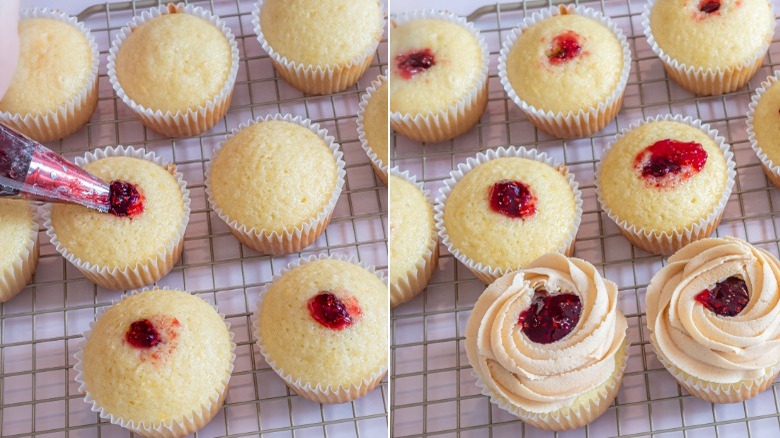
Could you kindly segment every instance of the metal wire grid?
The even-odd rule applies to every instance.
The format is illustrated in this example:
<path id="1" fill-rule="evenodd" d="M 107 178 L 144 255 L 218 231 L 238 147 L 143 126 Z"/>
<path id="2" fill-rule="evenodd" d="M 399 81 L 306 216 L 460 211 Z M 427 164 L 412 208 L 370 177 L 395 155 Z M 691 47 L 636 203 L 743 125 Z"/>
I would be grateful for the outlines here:
<path id="1" fill-rule="evenodd" d="M 163 1 L 96 4 L 79 15 L 97 39 L 101 57 L 99 106 L 87 127 L 50 147 L 72 158 L 94 148 L 118 144 L 142 146 L 176 163 L 188 182 L 193 207 L 181 261 L 158 285 L 188 290 L 217 305 L 232 326 L 238 348 L 235 367 L 225 407 L 198 436 L 262 436 L 266 437 L 349 436 L 385 436 L 387 432 L 387 383 L 360 400 L 348 404 L 323 406 L 308 401 L 292 393 L 267 365 L 255 347 L 250 322 L 260 288 L 298 255 L 275 257 L 262 256 L 240 245 L 207 205 L 203 183 L 205 166 L 213 148 L 229 131 L 250 118 L 276 113 L 300 114 L 317 122 L 341 143 L 347 165 L 346 185 L 325 234 L 301 255 L 324 253 L 349 254 L 387 271 L 387 199 L 385 186 L 375 177 L 369 161 L 358 142 L 355 122 L 360 98 L 370 82 L 386 68 L 386 38 L 382 42 L 369 71 L 356 87 L 330 96 L 306 96 L 288 86 L 274 72 L 269 58 L 261 49 L 250 24 L 253 1 L 233 0 L 196 1 L 224 19 L 236 36 L 240 54 L 240 64 L 231 111 L 217 127 L 196 138 L 172 140 L 145 129 L 114 94 L 105 72 L 107 52 L 114 35 L 137 13 Z M 44 234 L 40 233 L 41 257 L 34 281 L 24 292 L 0 307 L 0 437 L 40 436 L 97 437 L 130 435 L 127 431 L 102 420 L 84 403 L 74 381 L 73 358 L 83 333 L 98 309 L 119 298 L 121 294 L 96 287 L 69 265 L 53 248 Z"/>
<path id="2" fill-rule="evenodd" d="M 658 114 L 671 113 L 695 116 L 716 128 L 731 143 L 737 164 L 736 186 L 716 234 L 739 236 L 778 255 L 780 194 L 766 179 L 746 137 L 745 116 L 751 95 L 763 79 L 780 66 L 780 44 L 776 36 L 764 65 L 750 85 L 724 97 L 695 97 L 670 81 L 643 36 L 641 24 L 642 0 L 605 0 L 580 2 L 613 18 L 629 37 L 633 60 L 623 108 L 617 120 L 595 137 L 564 142 L 537 131 L 506 96 L 496 74 L 498 53 L 505 37 L 527 14 L 560 2 L 551 0 L 487 5 L 468 16 L 486 37 L 491 54 L 489 105 L 479 125 L 468 134 L 449 142 L 423 145 L 393 134 L 393 163 L 423 179 L 434 197 L 454 165 L 487 148 L 510 144 L 537 147 L 567 164 L 583 189 L 584 211 L 574 255 L 592 261 L 606 277 L 619 284 L 621 308 L 629 321 L 630 359 L 616 404 L 590 426 L 555 436 L 687 437 L 780 436 L 779 382 L 753 400 L 731 405 L 713 405 L 686 394 L 657 360 L 648 339 L 644 306 L 645 289 L 652 275 L 663 265 L 663 259 L 632 247 L 598 206 L 594 190 L 594 169 L 604 146 L 631 122 Z M 441 436 L 456 437 L 525 436 L 549 436 L 554 435 L 527 425 L 489 402 L 488 398 L 480 394 L 465 354 L 464 339 L 466 322 L 476 300 L 485 287 L 442 247 L 439 266 L 426 292 L 393 310 L 391 354 L 391 435 L 401 437 Z M 774 0 L 775 11 L 780 11 L 780 2 Z"/>

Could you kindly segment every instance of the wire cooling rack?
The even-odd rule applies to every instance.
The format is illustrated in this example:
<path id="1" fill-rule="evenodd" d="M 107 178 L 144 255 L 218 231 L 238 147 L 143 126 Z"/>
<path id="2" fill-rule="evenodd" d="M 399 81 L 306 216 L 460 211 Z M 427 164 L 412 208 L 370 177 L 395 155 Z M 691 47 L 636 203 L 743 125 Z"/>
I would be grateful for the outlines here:
<path id="1" fill-rule="evenodd" d="M 380 45 L 370 69 L 357 86 L 331 96 L 305 96 L 279 79 L 254 35 L 251 23 L 253 1 L 214 0 L 195 2 L 219 15 L 235 33 L 241 57 L 232 105 L 226 117 L 216 127 L 197 138 L 171 140 L 144 128 L 124 104 L 116 98 L 105 72 L 107 52 L 116 33 L 140 10 L 166 2 L 146 1 L 95 5 L 79 16 L 97 39 L 101 57 L 98 107 L 89 124 L 79 132 L 49 146 L 72 159 L 94 148 L 119 144 L 145 147 L 175 163 L 184 174 L 192 196 L 192 212 L 185 238 L 182 260 L 158 285 L 188 290 L 216 305 L 231 324 L 237 345 L 237 357 L 226 402 L 220 413 L 197 436 L 330 437 L 371 437 L 387 435 L 387 383 L 356 402 L 337 405 L 318 405 L 293 394 L 262 359 L 251 334 L 250 316 L 255 308 L 259 289 L 298 255 L 279 257 L 262 256 L 240 245 L 227 228 L 208 207 L 204 191 L 204 169 L 213 149 L 232 129 L 248 119 L 278 112 L 304 115 L 328 130 L 341 144 L 347 165 L 346 183 L 329 227 L 315 244 L 303 251 L 304 255 L 323 253 L 352 255 L 386 272 L 387 264 L 387 199 L 385 186 L 374 175 L 370 162 L 361 148 L 356 130 L 356 116 L 361 95 L 386 66 L 386 38 Z M 120 297 L 122 293 L 104 290 L 87 281 L 54 250 L 44 233 L 40 233 L 41 256 L 34 282 L 19 295 L 0 307 L 0 437 L 97 437 L 130 436 L 128 431 L 99 419 L 79 394 L 72 365 L 82 334 L 98 310 Z"/>
<path id="2" fill-rule="evenodd" d="M 763 79 L 780 66 L 780 44 L 776 36 L 764 65 L 749 86 L 722 97 L 696 97 L 669 80 L 642 33 L 641 21 L 644 0 L 605 0 L 579 2 L 611 16 L 629 37 L 633 60 L 623 108 L 616 121 L 592 138 L 564 141 L 537 131 L 514 104 L 507 99 L 497 76 L 497 56 L 504 38 L 526 15 L 559 2 L 533 1 L 522 3 L 488 4 L 468 16 L 485 36 L 491 53 L 488 109 L 477 128 L 451 142 L 421 144 L 393 135 L 393 163 L 425 180 L 426 188 L 436 195 L 454 165 L 484 149 L 510 144 L 536 147 L 568 165 L 583 191 L 584 210 L 576 244 L 575 256 L 589 260 L 619 286 L 619 304 L 629 323 L 630 358 L 620 392 L 614 405 L 589 427 L 554 435 L 601 437 L 776 437 L 780 436 L 780 382 L 750 401 L 728 405 L 711 405 L 685 393 L 655 357 L 646 327 L 645 290 L 652 275 L 662 267 L 664 260 L 632 247 L 598 206 L 593 184 L 595 166 L 604 147 L 629 123 L 650 116 L 669 113 L 695 116 L 717 129 L 731 143 L 738 167 L 735 188 L 716 234 L 741 237 L 778 255 L 780 234 L 780 192 L 768 183 L 746 137 L 746 115 L 751 95 Z M 442 247 L 439 265 L 425 293 L 395 309 L 392 318 L 391 435 L 399 437 L 443 436 L 456 437 L 554 436 L 524 423 L 494 405 L 479 392 L 465 353 L 464 338 L 466 324 L 474 303 L 485 287 Z M 418 2 L 413 7 L 449 7 L 443 2 Z M 780 1 L 773 0 L 775 11 L 780 11 Z"/>

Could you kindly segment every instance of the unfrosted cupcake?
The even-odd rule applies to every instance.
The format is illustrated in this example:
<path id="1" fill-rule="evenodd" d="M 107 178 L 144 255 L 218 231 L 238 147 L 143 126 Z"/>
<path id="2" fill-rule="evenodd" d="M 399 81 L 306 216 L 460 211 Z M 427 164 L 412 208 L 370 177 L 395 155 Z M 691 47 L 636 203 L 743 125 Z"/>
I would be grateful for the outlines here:
<path id="1" fill-rule="evenodd" d="M 263 48 L 269 55 L 278 74 L 290 85 L 301 91 L 312 94 L 330 94 L 342 91 L 353 85 L 362 77 L 374 58 L 376 49 L 382 37 L 384 25 L 384 14 L 381 3 L 375 0 L 322 0 L 314 2 L 307 0 L 260 0 L 255 3 L 252 22 L 256 34 Z"/>
<path id="2" fill-rule="evenodd" d="M 235 357 L 235 345 L 224 317 L 206 302 L 188 292 L 154 289 L 127 296 L 104 312 L 84 335 L 85 340 L 76 356 L 76 380 L 80 385 L 78 390 L 85 395 L 85 400 L 100 417 L 142 436 L 155 437 L 182 437 L 203 428 L 220 410 L 226 395 Z"/>
<path id="3" fill-rule="evenodd" d="M 739 239 L 729 237 L 705 239 L 692 243 L 670 257 L 666 266 L 653 277 L 646 293 L 647 322 L 654 351 L 661 362 L 687 391 L 698 398 L 715 403 L 737 403 L 753 397 L 770 386 L 780 371 L 780 297 L 778 289 L 780 278 L 780 262 L 769 252 L 755 247 Z"/>
<path id="4" fill-rule="evenodd" d="M 492 402 L 530 424 L 542 429 L 560 431 L 581 427 L 592 422 L 606 410 L 617 396 L 629 353 L 626 337 L 627 320 L 617 307 L 618 291 L 614 282 L 603 279 L 593 265 L 586 261 L 557 254 L 547 254 L 524 267 L 521 271 L 509 273 L 498 279 L 481 294 L 468 320 L 465 345 L 468 359 L 477 376 L 477 384 Z"/>
<path id="5" fill-rule="evenodd" d="M 37 266 L 39 252 L 38 239 L 38 224 L 34 216 L 34 207 L 25 201 L 5 199 L 0 199 L 0 239 L 4 243 L 0 247 L 0 303 L 10 300 L 22 290 L 31 280 Z"/>
<path id="6" fill-rule="evenodd" d="M 730 148 L 715 130 L 697 120 L 667 115 L 645 120 L 631 126 L 620 134 L 605 150 L 596 174 L 596 189 L 600 204 L 611 219 L 616 222 L 622 234 L 634 245 L 651 253 L 670 254 L 688 243 L 711 235 L 717 227 L 734 183 L 735 165 Z"/>
<path id="7" fill-rule="evenodd" d="M 37 8 L 24 11 L 18 25 L 20 48 L 19 62 L 7 91 L 0 101 L 0 122 L 40 142 L 56 140 L 71 134 L 87 123 L 96 107 L 98 94 L 98 84 L 97 80 L 99 57 L 97 45 L 89 30 L 74 18 L 54 10 Z"/>
<path id="8" fill-rule="evenodd" d="M 326 228 L 344 183 L 345 166 L 339 146 L 325 130 L 305 119 L 288 115 L 275 115 L 242 124 L 215 149 L 206 177 L 206 191 L 211 207 L 228 226 L 235 237 L 245 245 L 261 253 L 278 255 L 297 252 L 313 243 Z"/>
<path id="9" fill-rule="evenodd" d="M 777 71 L 763 82 L 752 98 L 747 117 L 747 129 L 751 145 L 761 161 L 763 170 L 774 185 L 780 188 L 780 85 L 776 85 L 780 77 L 780 71 Z"/>
<path id="10" fill-rule="evenodd" d="M 536 13 L 523 21 L 520 26 L 512 31 L 504 43 L 499 58 L 499 76 L 507 94 L 522 110 L 533 124 L 551 135 L 567 138 L 589 136 L 602 129 L 612 121 L 620 110 L 631 64 L 631 53 L 623 31 L 608 18 L 592 9 L 573 5 L 561 6 Z"/>
<path id="11" fill-rule="evenodd" d="M 387 371 L 389 313 L 386 284 L 374 269 L 363 267 L 344 258 L 321 257 L 302 260 L 290 266 L 261 294 L 255 326 L 257 343 L 264 358 L 285 383 L 303 397 L 319 403 L 344 403 L 363 396 L 376 387 Z"/>
<path id="12" fill-rule="evenodd" d="M 648 0 L 642 16 L 642 23 L 649 45 L 662 61 L 666 72 L 684 88 L 698 95 L 717 95 L 733 91 L 745 85 L 755 74 L 763 62 L 774 34 L 775 16 L 769 0 Z"/>
<path id="13" fill-rule="evenodd" d="M 485 41 L 473 25 L 462 18 L 450 13 L 431 10 L 420 10 L 399 15 L 393 22 L 390 41 L 390 95 L 391 125 L 393 129 L 412 140 L 432 142 L 447 140 L 464 133 L 477 124 L 487 105 L 488 91 L 488 50 Z"/>
<path id="14" fill-rule="evenodd" d="M 360 109 L 357 116 L 357 129 L 362 147 L 370 159 L 377 175 L 383 182 L 387 183 L 389 156 L 388 140 L 389 134 L 388 109 L 388 84 L 386 76 L 379 76 L 366 91 L 365 95 L 361 98 Z"/>
<path id="15" fill-rule="evenodd" d="M 512 146 L 489 150 L 458 165 L 445 182 L 435 206 L 435 219 L 439 235 L 449 251 L 487 285 L 505 273 L 522 268 L 528 263 L 546 253 L 559 252 L 570 255 L 574 249 L 574 240 L 581 220 L 582 202 L 577 183 L 565 167 L 557 164 L 545 154 Z"/>
<path id="16" fill-rule="evenodd" d="M 238 48 L 230 28 L 220 19 L 201 7 L 170 3 L 137 15 L 129 24 L 121 29 L 114 40 L 108 58 L 108 71 L 109 79 L 117 95 L 140 119 L 146 126 L 164 135 L 175 137 L 190 137 L 211 129 L 225 114 L 229 108 L 238 67 Z"/>

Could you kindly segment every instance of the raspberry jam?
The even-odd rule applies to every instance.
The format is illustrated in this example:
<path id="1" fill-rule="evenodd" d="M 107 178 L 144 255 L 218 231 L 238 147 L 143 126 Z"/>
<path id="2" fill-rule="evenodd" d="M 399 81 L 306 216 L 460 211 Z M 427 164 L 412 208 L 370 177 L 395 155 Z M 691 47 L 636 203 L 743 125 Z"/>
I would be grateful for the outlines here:
<path id="1" fill-rule="evenodd" d="M 133 322 L 125 335 L 125 339 L 132 347 L 140 349 L 149 349 L 161 343 L 162 339 L 159 333 L 155 328 L 151 321 L 144 319 Z"/>
<path id="2" fill-rule="evenodd" d="M 695 300 L 716 314 L 722 316 L 732 317 L 738 315 L 745 307 L 749 301 L 747 286 L 744 280 L 736 277 L 729 277 L 718 283 L 711 289 L 706 289 L 702 291 L 695 296 Z"/>
<path id="3" fill-rule="evenodd" d="M 352 325 L 361 314 L 361 311 L 354 298 L 343 301 L 333 293 L 323 291 L 312 297 L 308 302 L 308 310 L 313 319 L 325 327 L 334 330 L 342 330 Z"/>
<path id="4" fill-rule="evenodd" d="M 530 306 L 521 313 L 518 319 L 518 324 L 521 325 L 522 331 L 532 342 L 543 344 L 549 344 L 557 341 L 568 335 L 576 326 L 580 318 L 582 307 L 580 298 L 577 294 L 566 293 L 550 295 L 544 290 L 537 290 Z"/>
<path id="5" fill-rule="evenodd" d="M 416 75 L 429 69 L 435 65 L 435 57 L 432 51 L 426 48 L 421 50 L 404 53 L 396 56 L 396 65 L 400 74 L 403 79 L 409 79 Z"/>
<path id="6" fill-rule="evenodd" d="M 489 190 L 489 200 L 491 209 L 495 211 L 511 218 L 516 218 L 525 219 L 534 215 L 536 211 L 536 198 L 529 186 L 520 181 L 505 180 L 494 184 Z"/>
<path id="7" fill-rule="evenodd" d="M 700 143 L 692 142 L 685 142 L 669 139 L 665 139 L 656 142 L 642 150 L 635 158 L 635 167 L 648 182 L 658 187 L 665 187 L 677 181 L 681 181 L 689 178 L 700 171 L 706 164 L 708 155 Z"/>
<path id="8" fill-rule="evenodd" d="M 716 12 L 720 9 L 721 5 L 721 0 L 700 0 L 698 7 L 699 11 L 704 13 L 709 14 Z"/>
<path id="9" fill-rule="evenodd" d="M 110 202 L 109 213 L 119 217 L 132 217 L 143 212 L 144 208 L 143 201 L 143 197 L 138 191 L 135 185 L 126 182 L 115 180 L 110 183 L 109 202 Z"/>
<path id="10" fill-rule="evenodd" d="M 546 53 L 549 61 L 555 65 L 559 65 L 565 62 L 573 59 L 581 53 L 582 47 L 579 41 L 579 36 L 576 32 L 568 30 L 554 37 Z"/>

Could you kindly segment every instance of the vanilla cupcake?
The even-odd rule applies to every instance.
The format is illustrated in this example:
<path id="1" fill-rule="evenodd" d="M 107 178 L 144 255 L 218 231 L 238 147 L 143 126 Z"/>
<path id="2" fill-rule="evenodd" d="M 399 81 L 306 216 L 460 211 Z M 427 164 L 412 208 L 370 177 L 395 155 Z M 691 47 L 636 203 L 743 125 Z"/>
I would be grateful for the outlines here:
<path id="1" fill-rule="evenodd" d="M 477 376 L 477 384 L 492 402 L 528 423 L 545 430 L 563 431 L 585 426 L 603 414 L 616 397 L 621 383 L 629 352 L 626 336 L 627 320 L 617 307 L 618 291 L 614 282 L 603 279 L 593 265 L 586 261 L 557 254 L 548 254 L 530 263 L 520 271 L 507 274 L 495 281 L 480 296 L 468 320 L 465 342 L 467 357 Z"/>
<path id="2" fill-rule="evenodd" d="M 388 109 L 388 84 L 386 76 L 379 76 L 366 91 L 361 99 L 359 111 L 357 115 L 357 129 L 362 148 L 370 158 L 373 167 L 377 175 L 383 182 L 387 183 L 389 156 L 388 138 L 389 134 Z"/>
<path id="3" fill-rule="evenodd" d="M 59 204 L 46 206 L 43 217 L 46 233 L 57 251 L 93 282 L 108 289 L 119 290 L 137 289 L 155 283 L 172 270 L 181 255 L 184 234 L 189 220 L 190 198 L 186 183 L 173 164 L 166 164 L 153 153 L 130 147 L 117 146 L 98 150 L 75 160 L 76 164 L 110 184 L 111 212 L 103 213 L 77 205 Z"/>
<path id="4" fill-rule="evenodd" d="M 769 387 L 780 371 L 780 296 L 778 285 L 780 278 L 780 262 L 771 254 L 735 237 L 705 239 L 692 243 L 670 257 L 666 266 L 653 277 L 646 293 L 647 322 L 656 356 L 685 389 L 694 396 L 713 403 L 735 403 L 749 399 Z"/>
<path id="5" fill-rule="evenodd" d="M 8 301 L 19 293 L 31 280 L 36 269 L 39 255 L 38 234 L 38 225 L 34 213 L 34 207 L 25 201 L 5 199 L 0 198 L 0 238 L 4 244 L 0 247 L 0 303 Z"/>
<path id="6" fill-rule="evenodd" d="M 230 104 L 238 66 L 238 48 L 230 28 L 219 18 L 202 8 L 190 5 L 168 3 L 170 4 L 146 11 L 136 17 L 116 35 L 108 56 L 108 76 L 116 94 L 140 119 L 145 126 L 164 135 L 175 137 L 192 137 L 210 129 L 226 114 Z"/>
<path id="7" fill-rule="evenodd" d="M 763 82 L 752 98 L 747 116 L 747 131 L 751 145 L 761 161 L 763 170 L 774 185 L 780 188 L 780 85 L 776 85 L 780 77 L 780 71 L 777 71 Z"/>
<path id="8" fill-rule="evenodd" d="M 762 64 L 774 35 L 775 17 L 770 0 L 648 0 L 642 15 L 642 25 L 649 45 L 661 60 L 667 73 L 684 88 L 698 95 L 718 95 L 731 92 L 745 85 L 755 74 Z"/>
<path id="9" fill-rule="evenodd" d="M 97 320 L 85 334 L 80 350 L 76 355 L 76 382 L 80 385 L 78 390 L 101 418 L 143 436 L 152 437 L 182 437 L 203 428 L 221 409 L 226 395 L 235 357 L 235 343 L 223 316 L 205 301 L 187 292 L 155 289 L 127 296 L 106 310 L 101 308 Z"/>
<path id="10" fill-rule="evenodd" d="M 356 83 L 364 74 L 374 58 L 376 49 L 382 37 L 384 25 L 384 12 L 378 0 L 322 0 L 315 2 L 304 0 L 260 0 L 255 3 L 252 22 L 257 37 L 264 50 L 268 53 L 277 72 L 288 84 L 301 91 L 312 94 L 330 94 L 345 90 Z"/>
<path id="11" fill-rule="evenodd" d="M 344 403 L 363 396 L 376 387 L 387 372 L 389 341 L 388 337 L 389 313 L 386 280 L 372 268 L 356 264 L 345 258 L 320 256 L 303 259 L 287 268 L 262 292 L 255 321 L 255 332 L 258 346 L 266 361 L 288 386 L 307 399 L 320 403 Z"/>
<path id="12" fill-rule="evenodd" d="M 98 94 L 98 73 L 99 55 L 97 45 L 89 30 L 74 18 L 54 10 L 37 8 L 24 11 L 18 25 L 20 48 L 20 58 L 7 92 L 0 101 L 0 122 L 40 142 L 46 142 L 59 139 L 71 134 L 87 123 L 96 107 Z"/>

